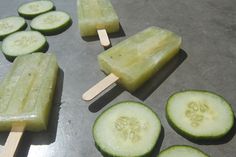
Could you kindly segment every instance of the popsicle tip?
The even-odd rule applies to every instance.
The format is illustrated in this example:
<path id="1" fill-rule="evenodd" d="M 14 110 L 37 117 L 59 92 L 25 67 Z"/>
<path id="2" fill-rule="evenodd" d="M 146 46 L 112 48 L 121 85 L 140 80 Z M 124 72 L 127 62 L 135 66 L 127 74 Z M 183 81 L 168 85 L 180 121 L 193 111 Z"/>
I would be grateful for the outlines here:
<path id="1" fill-rule="evenodd" d="M 106 42 L 104 42 L 103 41 L 102 46 L 106 47 L 110 46 L 110 41 Z"/>
<path id="2" fill-rule="evenodd" d="M 93 99 L 94 98 L 90 96 L 92 95 L 87 94 L 87 92 L 82 95 L 82 99 L 86 101 L 89 101 Z"/>
<path id="3" fill-rule="evenodd" d="M 106 30 L 104 29 L 99 29 L 101 30 L 97 30 L 101 45 L 105 47 L 111 46 L 110 45 L 110 41 Z"/>

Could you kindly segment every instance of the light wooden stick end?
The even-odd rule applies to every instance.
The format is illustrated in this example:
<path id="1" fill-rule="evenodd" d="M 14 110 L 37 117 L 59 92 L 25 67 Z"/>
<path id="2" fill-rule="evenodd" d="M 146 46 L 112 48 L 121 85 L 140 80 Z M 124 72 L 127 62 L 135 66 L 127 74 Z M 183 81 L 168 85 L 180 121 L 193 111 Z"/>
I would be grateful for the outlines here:
<path id="1" fill-rule="evenodd" d="M 119 78 L 115 75 L 111 73 L 102 80 L 92 87 L 82 95 L 82 99 L 86 101 L 89 101 L 93 99 L 94 98 L 103 91 L 117 81 Z"/>
<path id="2" fill-rule="evenodd" d="M 105 29 L 99 29 L 101 30 L 97 30 L 101 45 L 105 47 L 108 47 L 110 45 L 110 41 L 107 33 Z"/>
<path id="3" fill-rule="evenodd" d="M 15 124 L 13 125 L 10 133 L 5 144 L 3 152 L 1 155 L 1 157 L 14 157 L 16 151 L 22 136 L 26 125 L 23 123 L 21 124 Z"/>

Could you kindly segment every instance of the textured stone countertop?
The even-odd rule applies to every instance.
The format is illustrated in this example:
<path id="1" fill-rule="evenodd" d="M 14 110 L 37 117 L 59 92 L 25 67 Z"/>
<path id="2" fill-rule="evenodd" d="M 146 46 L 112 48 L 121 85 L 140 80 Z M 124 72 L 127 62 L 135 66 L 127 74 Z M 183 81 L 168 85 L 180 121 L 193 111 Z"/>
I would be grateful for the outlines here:
<path id="1" fill-rule="evenodd" d="M 125 100 L 131 100 L 140 101 L 151 107 L 159 116 L 164 129 L 153 155 L 155 157 L 159 151 L 169 146 L 176 144 L 182 144 L 194 146 L 204 151 L 214 157 L 233 157 L 236 153 L 236 147 L 235 126 L 233 131 L 224 139 L 218 142 L 200 143 L 193 143 L 175 132 L 169 125 L 165 117 L 165 105 L 169 96 L 175 92 L 187 89 L 192 89 L 209 90 L 217 93 L 221 95 L 232 104 L 234 112 L 236 112 L 236 31 L 236 0 L 124 0 L 111 0 L 113 5 L 119 16 L 122 29 L 119 33 L 111 36 L 111 42 L 114 45 L 134 34 L 150 26 L 159 26 L 173 31 L 182 36 L 183 40 L 181 53 L 170 63 L 150 80 L 139 90 L 132 94 L 115 85 L 91 102 L 86 102 L 81 99 L 83 92 L 100 80 L 105 76 L 99 69 L 97 61 L 97 55 L 105 50 L 101 47 L 98 38 L 81 39 L 77 25 L 76 0 L 53 0 L 57 9 L 68 12 L 72 16 L 73 22 L 72 26 L 67 30 L 59 35 L 47 36 L 49 47 L 48 51 L 56 54 L 61 69 L 58 81 L 57 90 L 50 119 L 48 131 L 37 133 L 25 132 L 16 157 L 97 157 L 102 156 L 95 147 L 92 135 L 92 125 L 97 116 L 105 109 L 117 102 Z M 29 0 L 1 0 L 0 5 L 0 18 L 16 15 L 18 6 Z M 0 53 L 0 78 L 1 80 L 10 67 L 11 63 L 6 60 L 2 53 Z M 0 151 L 2 150 L 8 133 L 0 133 Z"/>

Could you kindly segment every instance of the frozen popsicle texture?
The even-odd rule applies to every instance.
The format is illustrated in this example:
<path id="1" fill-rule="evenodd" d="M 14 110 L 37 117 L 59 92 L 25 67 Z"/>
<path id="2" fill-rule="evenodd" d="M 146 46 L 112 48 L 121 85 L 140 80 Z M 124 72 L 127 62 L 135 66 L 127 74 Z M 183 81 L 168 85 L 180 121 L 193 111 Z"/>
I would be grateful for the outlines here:
<path id="1" fill-rule="evenodd" d="M 50 110 L 55 88 L 57 77 L 58 67 L 55 55 L 49 54 L 37 53 L 33 53 L 33 54 L 22 56 L 17 57 L 12 66 L 9 72 L 3 80 L 0 85 L 0 131 L 5 131 L 10 130 L 13 124 L 22 123 L 26 123 L 26 130 L 35 131 L 39 131 L 47 129 L 48 118 Z"/>
<path id="2" fill-rule="evenodd" d="M 97 30 L 102 29 L 107 29 L 105 30 L 109 33 L 116 32 L 119 30 L 119 20 L 117 15 L 110 1 L 108 0 L 77 0 L 78 10 L 78 15 L 79 19 L 78 20 L 81 36 L 92 36 L 97 35 Z"/>
<path id="3" fill-rule="evenodd" d="M 150 27 L 126 40 L 123 41 L 115 46 L 100 54 L 98 57 L 99 64 L 101 69 L 107 74 L 114 73 L 119 79 L 119 83 L 123 86 L 128 90 L 132 92 L 138 88 L 146 81 L 151 77 L 164 65 L 179 52 L 181 41 L 181 37 L 167 30 L 156 27 Z"/>

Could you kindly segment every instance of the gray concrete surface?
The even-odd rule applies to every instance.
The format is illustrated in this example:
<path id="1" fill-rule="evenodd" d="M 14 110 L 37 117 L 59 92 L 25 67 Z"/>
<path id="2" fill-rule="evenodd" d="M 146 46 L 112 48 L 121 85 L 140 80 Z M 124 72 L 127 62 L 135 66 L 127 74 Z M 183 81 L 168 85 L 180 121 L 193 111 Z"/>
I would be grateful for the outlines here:
<path id="1" fill-rule="evenodd" d="M 215 157 L 233 157 L 236 153 L 236 146 L 235 127 L 229 136 L 218 142 L 205 142 L 195 143 L 188 140 L 175 132 L 167 123 L 164 110 L 166 101 L 171 94 L 179 90 L 192 89 L 197 89 L 214 91 L 227 99 L 232 105 L 235 113 L 236 111 L 236 87 L 235 83 L 236 79 L 236 0 L 125 0 L 112 0 L 113 5 L 119 16 L 123 31 L 111 36 L 111 42 L 114 45 L 149 26 L 157 26 L 165 28 L 175 32 L 183 37 L 182 53 L 178 56 L 159 73 L 158 73 L 142 88 L 133 94 L 131 94 L 118 86 L 114 86 L 107 92 L 92 102 L 84 102 L 81 98 L 82 93 L 98 81 L 104 78 L 104 74 L 98 68 L 96 56 L 104 50 L 99 44 L 97 38 L 93 39 L 83 40 L 80 36 L 77 26 L 76 5 L 76 0 L 54 0 L 57 10 L 62 10 L 67 12 L 73 17 L 73 25 L 66 31 L 58 35 L 47 37 L 49 44 L 49 52 L 53 52 L 56 54 L 61 70 L 58 82 L 57 91 L 51 116 L 48 131 L 37 133 L 26 132 L 24 136 L 16 157 L 98 157 L 102 155 L 95 148 L 92 136 L 92 126 L 95 119 L 103 110 L 115 103 L 122 100 L 132 100 L 141 101 L 150 106 L 160 117 L 164 130 L 154 152 L 153 157 L 161 150 L 169 146 L 176 144 L 185 144 L 197 147 Z M 0 18 L 12 15 L 17 15 L 16 9 L 20 4 L 30 0 L 1 0 L 0 5 Z M 11 64 L 0 53 L 0 80 L 8 70 Z M 2 150 L 5 141 L 7 137 L 7 133 L 0 133 L 0 150 Z"/>

